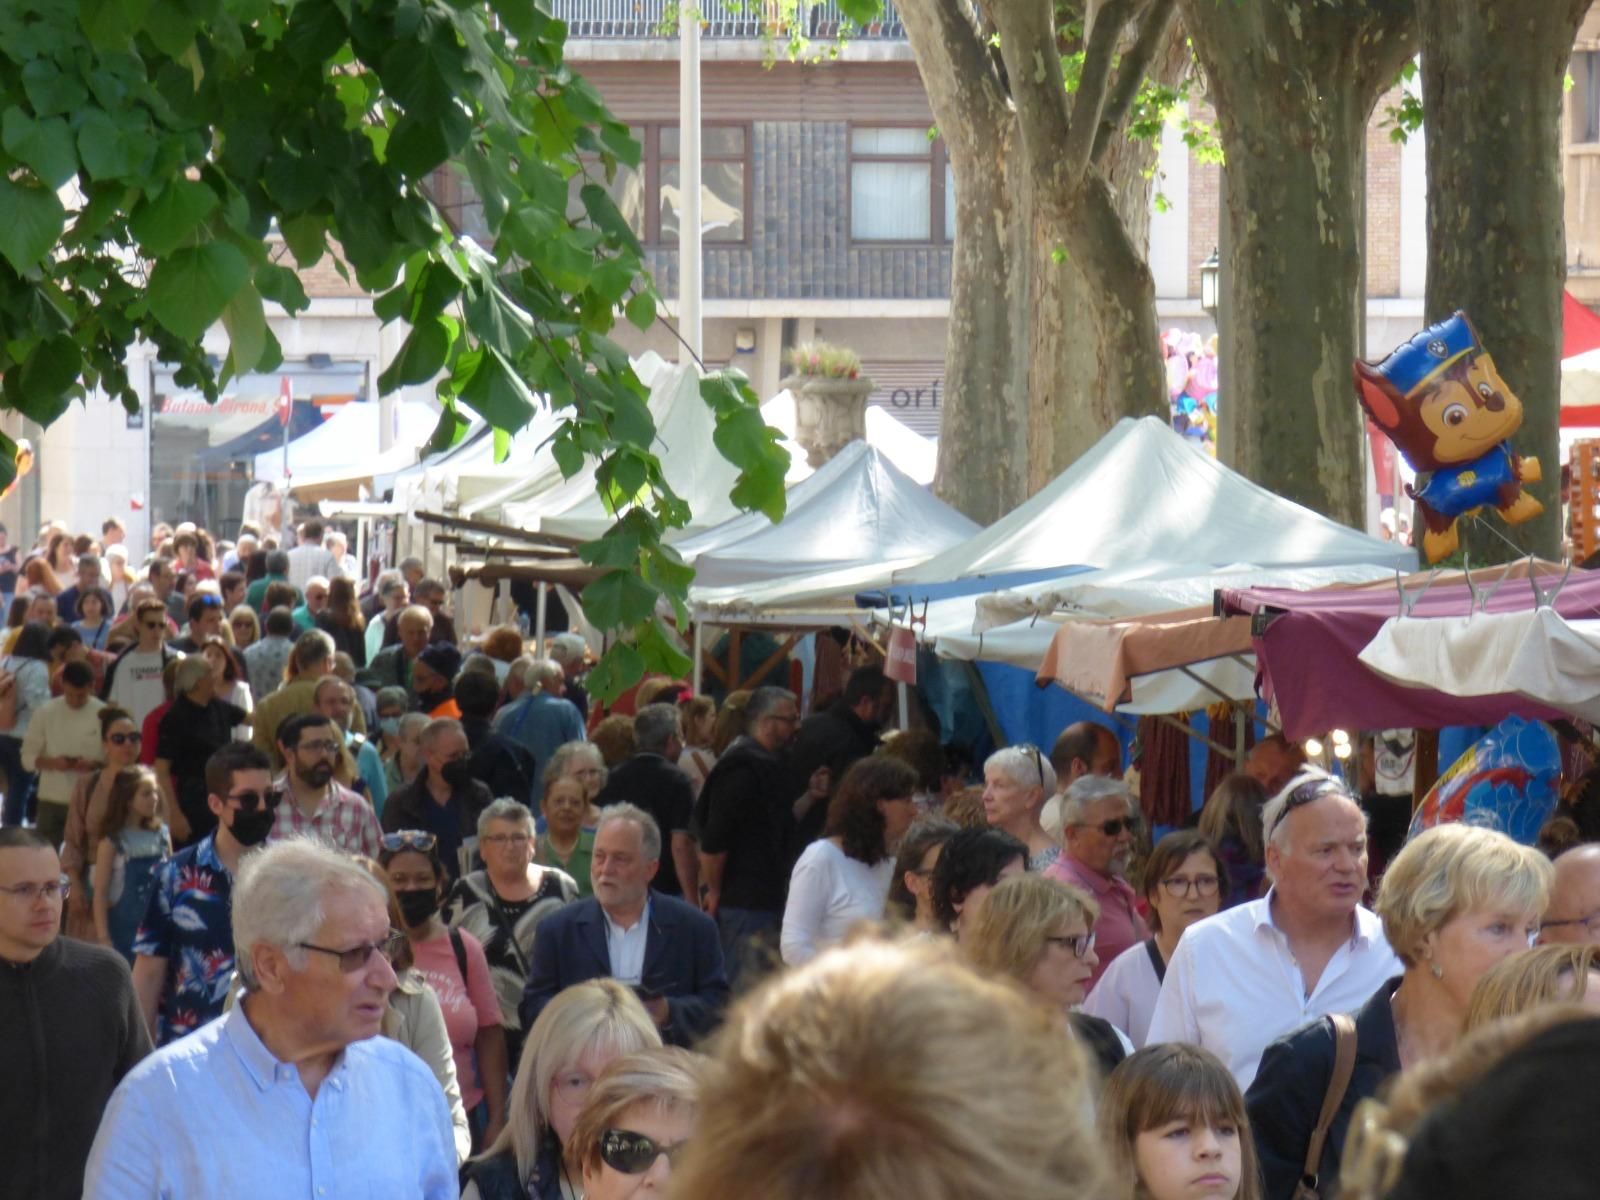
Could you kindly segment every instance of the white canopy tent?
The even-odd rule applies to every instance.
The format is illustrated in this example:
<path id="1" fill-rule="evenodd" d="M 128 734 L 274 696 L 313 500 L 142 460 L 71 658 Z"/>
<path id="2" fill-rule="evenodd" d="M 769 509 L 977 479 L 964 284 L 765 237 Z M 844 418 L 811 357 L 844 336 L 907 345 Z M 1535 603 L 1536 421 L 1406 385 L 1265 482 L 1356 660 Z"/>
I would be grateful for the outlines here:
<path id="1" fill-rule="evenodd" d="M 935 471 L 938 445 L 936 440 L 927 438 L 917 433 L 880 406 L 867 406 L 865 414 L 866 442 L 886 456 L 903 473 L 920 485 L 931 484 Z M 797 425 L 794 395 L 783 389 L 762 405 L 763 416 L 767 423 L 782 431 L 790 440 L 794 437 Z"/>
<path id="2" fill-rule="evenodd" d="M 396 426 L 390 450 L 380 452 L 380 425 L 386 404 L 375 401 L 345 403 L 316 428 L 288 444 L 288 458 L 291 483 L 297 486 L 329 483 L 345 478 L 366 478 L 398 470 L 415 462 L 418 450 L 428 439 L 437 425 L 439 409 L 427 402 L 399 400 L 393 404 Z M 257 481 L 281 482 L 284 478 L 284 451 L 276 449 L 256 455 L 253 474 Z"/>

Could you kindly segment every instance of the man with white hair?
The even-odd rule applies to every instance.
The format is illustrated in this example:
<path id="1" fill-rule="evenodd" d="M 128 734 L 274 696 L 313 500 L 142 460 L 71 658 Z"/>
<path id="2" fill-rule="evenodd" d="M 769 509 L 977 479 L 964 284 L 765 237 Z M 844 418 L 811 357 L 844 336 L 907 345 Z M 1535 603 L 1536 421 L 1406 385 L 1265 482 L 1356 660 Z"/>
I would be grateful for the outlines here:
<path id="1" fill-rule="evenodd" d="M 1342 783 L 1324 772 L 1306 769 L 1262 809 L 1267 871 L 1274 884 L 1266 897 L 1228 909 L 1187 929 L 1167 967 L 1146 1043 L 1185 1042 L 1208 1048 L 1230 1068 L 1242 1090 L 1252 1082 L 1265 1046 L 1308 1021 L 1330 1013 L 1353 1013 L 1387 980 L 1401 974 L 1404 967 L 1388 945 L 1378 917 L 1359 903 L 1366 885 L 1366 816 Z"/>
<path id="2" fill-rule="evenodd" d="M 556 635 L 552 640 L 549 653 L 551 659 L 562 667 L 566 682 L 564 697 L 577 708 L 581 717 L 587 722 L 589 707 L 589 698 L 585 688 L 579 682 L 579 677 L 586 672 L 587 643 L 581 634 L 566 632 Z"/>
<path id="3" fill-rule="evenodd" d="M 1099 964 L 1089 978 L 1091 989 L 1107 965 L 1125 950 L 1150 936 L 1137 908 L 1137 894 L 1124 878 L 1133 852 L 1138 822 L 1137 810 L 1130 790 L 1123 781 L 1098 775 L 1082 775 L 1064 792 L 1060 811 L 1063 823 L 1063 853 L 1043 874 L 1079 888 L 1091 896 L 1100 910 L 1093 930 Z"/>
<path id="4" fill-rule="evenodd" d="M 319 574 L 309 577 L 303 588 L 303 602 L 291 612 L 298 633 L 303 633 L 317 627 L 316 619 L 327 607 L 329 596 L 329 577 Z"/>
<path id="5" fill-rule="evenodd" d="M 520 699 L 501 708 L 493 722 L 494 730 L 527 748 L 535 760 L 535 780 L 543 779 L 545 769 L 557 747 L 567 742 L 586 740 L 583 719 L 577 708 L 565 698 L 566 676 L 562 667 L 551 659 L 537 659 L 525 670 L 527 691 Z"/>
<path id="6" fill-rule="evenodd" d="M 344 532 L 336 529 L 329 529 L 324 536 L 324 548 L 335 562 L 332 577 L 359 578 L 359 573 L 355 557 L 349 553 L 348 538 Z"/>
<path id="7" fill-rule="evenodd" d="M 386 890 L 362 866 L 313 839 L 291 839 L 249 855 L 240 866 L 231 921 L 243 998 L 225 1017 L 152 1055 L 127 1075 L 111 1098 L 88 1161 L 84 1196 L 89 1200 L 184 1200 L 223 1196 L 236 1200 L 384 1195 L 453 1200 L 459 1195 L 451 1119 L 443 1091 L 423 1061 L 396 1042 L 378 1035 L 396 977 L 388 956 L 405 938 L 390 928 Z"/>

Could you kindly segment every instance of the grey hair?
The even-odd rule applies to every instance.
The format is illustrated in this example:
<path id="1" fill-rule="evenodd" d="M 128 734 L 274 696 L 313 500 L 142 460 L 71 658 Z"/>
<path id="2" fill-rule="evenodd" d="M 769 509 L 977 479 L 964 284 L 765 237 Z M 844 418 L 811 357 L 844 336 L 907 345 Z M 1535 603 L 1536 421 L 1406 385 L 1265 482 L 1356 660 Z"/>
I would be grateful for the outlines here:
<path id="1" fill-rule="evenodd" d="M 1268 844 L 1276 847 L 1283 854 L 1289 850 L 1287 808 L 1292 792 L 1306 784 L 1316 782 L 1330 785 L 1329 791 L 1343 796 L 1360 807 L 1342 780 L 1319 768 L 1304 766 L 1291 780 L 1265 803 L 1262 809 L 1262 828 Z M 1364 823 L 1367 814 L 1362 810 Z"/>
<path id="2" fill-rule="evenodd" d="M 295 969 L 302 969 L 307 955 L 298 945 L 314 938 L 325 918 L 325 901 L 333 894 L 365 893 L 387 910 L 388 896 L 384 886 L 354 859 L 339 852 L 315 836 L 295 836 L 274 842 L 243 857 L 233 887 L 232 924 L 236 967 L 246 990 L 254 987 L 252 952 L 257 945 L 272 945 L 284 950 Z"/>
<path id="3" fill-rule="evenodd" d="M 548 682 L 554 682 L 565 678 L 565 673 L 560 664 L 549 658 L 537 658 L 532 660 L 525 670 L 524 679 L 528 690 L 539 690 Z"/>
<path id="4" fill-rule="evenodd" d="M 1038 749 L 1030 745 L 1013 745 L 996 751 L 987 758 L 984 764 L 985 770 L 993 767 L 1003 772 L 1012 782 L 1025 787 L 1037 786 L 1041 788 L 1045 797 L 1052 796 L 1056 787 L 1056 775 L 1048 756 Z"/>
<path id="5" fill-rule="evenodd" d="M 531 835 L 535 833 L 534 817 L 528 807 L 519 801 L 506 797 L 501 797 L 486 806 L 478 818 L 477 830 L 480 841 L 485 835 L 489 824 L 496 820 L 515 823 L 523 826 Z"/>
<path id="6" fill-rule="evenodd" d="M 330 634 L 321 629 L 312 629 L 303 633 L 296 639 L 293 649 L 294 658 L 302 671 L 318 664 L 332 660 L 337 648 Z"/>
<path id="7" fill-rule="evenodd" d="M 175 694 L 185 695 L 204 680 L 211 676 L 212 669 L 210 663 L 199 653 L 188 655 L 181 659 L 174 669 L 173 684 Z"/>
<path id="8" fill-rule="evenodd" d="M 1123 780 L 1085 774 L 1076 780 L 1063 792 L 1060 810 L 1063 827 L 1081 824 L 1089 806 L 1103 800 L 1115 798 L 1121 800 L 1130 811 L 1133 804 L 1133 796 L 1127 784 Z"/>
<path id="9" fill-rule="evenodd" d="M 405 585 L 405 581 L 399 570 L 389 570 L 383 572 L 379 577 L 377 583 L 377 592 L 380 597 L 391 595 Z"/>
<path id="10" fill-rule="evenodd" d="M 598 747 L 590 742 L 577 740 L 561 744 L 553 753 L 545 769 L 543 782 L 546 786 L 565 775 L 568 764 L 573 758 L 581 756 L 592 756 L 602 771 L 602 785 L 607 771 L 603 755 Z"/>
<path id="11" fill-rule="evenodd" d="M 548 654 L 552 660 L 563 665 L 570 662 L 581 661 L 587 653 L 587 642 L 580 634 L 568 632 L 558 635 L 554 638 Z"/>
<path id="12" fill-rule="evenodd" d="M 660 754 L 664 752 L 671 738 L 675 736 L 681 737 L 681 721 L 679 712 L 675 705 L 664 703 L 655 703 L 639 708 L 635 714 L 634 725 L 635 746 L 638 751 Z"/>
<path id="13" fill-rule="evenodd" d="M 451 733 L 456 733 L 465 736 L 461 722 L 453 718 L 443 717 L 435 719 L 431 719 L 423 731 L 421 741 L 424 752 L 436 743 L 439 738 Z"/>
<path id="14" fill-rule="evenodd" d="M 404 688 L 396 686 L 387 686 L 378 690 L 375 695 L 375 705 L 381 707 L 386 705 L 399 707 L 404 710 L 409 704 L 409 698 Z"/>
<path id="15" fill-rule="evenodd" d="M 399 719 L 398 734 L 402 738 L 408 736 L 412 730 L 426 727 L 432 719 L 428 714 L 417 712 L 405 712 Z"/>
<path id="16" fill-rule="evenodd" d="M 607 806 L 601 809 L 596 827 L 596 836 L 608 822 L 620 820 L 631 821 L 639 827 L 641 834 L 641 851 L 647 861 L 659 861 L 662 848 L 662 837 L 660 828 L 654 817 L 643 809 L 630 803 L 623 802 Z"/>
<path id="17" fill-rule="evenodd" d="M 532 665 L 535 660 L 527 654 L 523 654 L 512 660 L 509 666 L 507 677 L 519 679 L 526 685 L 528 668 Z"/>
<path id="18" fill-rule="evenodd" d="M 775 686 L 764 686 L 754 689 L 745 705 L 746 728 L 754 729 L 755 723 L 782 704 L 787 703 L 798 704 L 798 699 L 791 690 Z"/>

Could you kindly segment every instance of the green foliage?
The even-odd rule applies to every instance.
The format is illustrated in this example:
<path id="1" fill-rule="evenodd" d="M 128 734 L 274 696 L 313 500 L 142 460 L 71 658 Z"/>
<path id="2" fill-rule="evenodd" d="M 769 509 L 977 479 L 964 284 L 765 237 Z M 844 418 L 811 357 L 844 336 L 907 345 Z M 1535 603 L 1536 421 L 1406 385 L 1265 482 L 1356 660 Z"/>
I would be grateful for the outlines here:
<path id="1" fill-rule="evenodd" d="M 1418 71 L 1417 59 L 1411 59 L 1403 65 L 1391 87 L 1400 87 L 1402 91 L 1398 104 L 1386 105 L 1380 127 L 1388 128 L 1391 141 L 1404 144 L 1413 133 L 1421 129 L 1423 122 L 1423 107 L 1421 97 L 1413 85 Z"/>
<path id="2" fill-rule="evenodd" d="M 603 663 L 597 693 L 611 694 L 646 670 L 682 673 L 683 653 L 656 616 L 661 600 L 680 612 L 691 574 L 662 539 L 692 515 L 663 479 L 644 389 L 609 334 L 620 314 L 644 328 L 658 311 L 639 245 L 596 178 L 580 180 L 583 216 L 567 219 L 568 183 L 595 162 L 608 177 L 640 151 L 591 86 L 563 65 L 564 25 L 526 0 L 8 0 L 0 6 L 0 404 L 46 424 L 91 387 L 136 407 L 124 356 L 134 340 L 149 341 L 182 385 L 215 399 L 227 377 L 276 368 L 281 353 L 266 324 L 266 300 L 296 314 L 309 303 L 295 273 L 331 254 L 336 269 L 377 294 L 377 315 L 410 326 L 400 353 L 379 380 L 384 391 L 435 379 L 444 410 L 432 444 L 454 445 L 473 410 L 494 425 L 496 458 L 544 403 L 566 415 L 553 447 L 564 471 L 598 459 L 598 488 L 621 518 L 598 544 L 612 569 L 585 593 L 592 620 L 622 633 L 621 648 Z M 708 380 L 720 447 L 741 469 L 734 499 L 750 508 L 781 515 L 787 456 L 761 419 L 749 387 L 737 373 Z M 433 171 L 463 170 L 483 202 L 486 246 L 457 239 L 428 196 Z M 231 347 L 218 377 L 201 340 L 220 321 Z M 0 487 L 12 476 L 14 447 L 0 443 Z"/>

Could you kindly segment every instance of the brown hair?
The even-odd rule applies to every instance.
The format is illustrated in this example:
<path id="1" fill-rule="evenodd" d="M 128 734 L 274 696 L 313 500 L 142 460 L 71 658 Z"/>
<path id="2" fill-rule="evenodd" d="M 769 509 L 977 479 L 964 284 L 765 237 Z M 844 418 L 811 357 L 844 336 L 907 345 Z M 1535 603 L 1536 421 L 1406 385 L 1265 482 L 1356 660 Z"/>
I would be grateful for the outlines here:
<path id="1" fill-rule="evenodd" d="M 715 701 L 704 695 L 687 697 L 679 702 L 682 737 L 686 747 L 708 746 L 714 738 L 718 712 Z"/>
<path id="2" fill-rule="evenodd" d="M 136 764 L 120 769 L 112 779 L 106 806 L 97 833 L 99 839 L 107 839 L 126 826 L 132 811 L 133 800 L 141 785 L 147 780 L 153 785 L 157 785 L 155 773 L 150 767 Z M 160 827 L 160 819 L 157 815 L 141 822 L 142 828 L 155 829 Z M 159 810 L 159 790 L 158 786 L 158 814 Z"/>
<path id="3" fill-rule="evenodd" d="M 1198 830 L 1176 830 L 1166 835 L 1154 846 L 1144 864 L 1142 892 L 1147 904 L 1158 890 L 1163 880 L 1181 868 L 1190 856 L 1203 851 L 1211 856 L 1217 873 L 1219 905 L 1228 892 L 1229 884 L 1226 867 L 1211 840 Z M 1152 932 L 1160 932 L 1160 916 L 1152 902 L 1146 922 Z"/>
<path id="4" fill-rule="evenodd" d="M 601 721 L 594 731 L 590 741 L 600 752 L 607 768 L 614 767 L 632 755 L 634 751 L 633 717 L 621 714 L 614 714 Z"/>
<path id="5" fill-rule="evenodd" d="M 1047 942 L 1065 922 L 1076 920 L 1083 924 L 1085 933 L 1092 932 L 1099 914 L 1098 904 L 1085 891 L 1040 874 L 1025 872 L 1002 878 L 967 918 L 971 928 L 964 926 L 961 948 L 976 968 L 1024 984 L 1047 948 Z"/>
<path id="6" fill-rule="evenodd" d="M 520 631 L 516 626 L 502 625 L 489 630 L 484 636 L 479 647 L 482 653 L 492 659 L 507 663 L 513 662 L 523 653 L 524 645 Z"/>
<path id="7" fill-rule="evenodd" d="M 879 862 L 891 853 L 886 841 L 886 822 L 878 802 L 893 799 L 910 799 L 917 782 L 915 771 L 903 761 L 885 756 L 874 755 L 859 760 L 848 768 L 828 806 L 824 836 L 839 837 L 845 856 L 869 865 Z"/>
<path id="8" fill-rule="evenodd" d="M 1244 847 L 1252 862 L 1264 862 L 1264 841 L 1262 821 L 1262 810 L 1268 797 L 1263 786 L 1252 777 L 1241 772 L 1227 775 L 1219 783 L 1205 803 L 1198 822 L 1198 830 L 1214 845 L 1221 845 L 1230 833 L 1237 837 Z"/>
<path id="9" fill-rule="evenodd" d="M 747 724 L 745 708 L 752 694 L 751 690 L 736 690 L 727 695 L 717 715 L 713 731 L 711 746 L 713 753 L 720 757 L 735 740 L 746 732 Z"/>
<path id="10" fill-rule="evenodd" d="M 329 582 L 326 610 L 331 614 L 332 618 L 345 628 L 360 632 L 364 627 L 364 620 L 357 603 L 354 585 L 350 578 L 338 577 Z"/>

